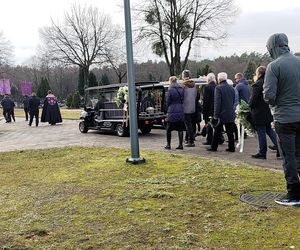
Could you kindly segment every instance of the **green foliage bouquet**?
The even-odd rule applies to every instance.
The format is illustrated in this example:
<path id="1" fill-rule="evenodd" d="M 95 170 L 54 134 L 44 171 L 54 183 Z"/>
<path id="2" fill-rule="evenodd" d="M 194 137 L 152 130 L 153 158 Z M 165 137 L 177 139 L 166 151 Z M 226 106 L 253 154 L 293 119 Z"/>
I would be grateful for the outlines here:
<path id="1" fill-rule="evenodd" d="M 236 117 L 239 123 L 243 125 L 246 131 L 252 134 L 254 134 L 256 131 L 254 126 L 250 121 L 251 116 L 250 109 L 249 105 L 243 100 L 241 100 L 240 104 L 237 106 L 236 111 Z"/>
<path id="2" fill-rule="evenodd" d="M 118 90 L 116 97 L 116 103 L 119 108 L 122 104 L 129 102 L 128 101 L 128 87 L 126 86 L 122 87 L 121 86 Z"/>

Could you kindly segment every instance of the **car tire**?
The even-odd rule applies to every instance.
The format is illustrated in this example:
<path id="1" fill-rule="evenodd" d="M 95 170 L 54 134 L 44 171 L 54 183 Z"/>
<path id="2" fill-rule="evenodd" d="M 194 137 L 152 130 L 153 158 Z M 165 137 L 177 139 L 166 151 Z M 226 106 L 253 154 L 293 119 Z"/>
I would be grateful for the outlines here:
<path id="1" fill-rule="evenodd" d="M 127 128 L 121 124 L 117 124 L 115 130 L 116 134 L 120 137 L 124 137 L 128 135 L 128 128 Z"/>
<path id="2" fill-rule="evenodd" d="M 79 124 L 79 131 L 82 133 L 87 133 L 88 132 L 88 128 L 85 122 L 83 121 L 82 120 Z"/>
<path id="3" fill-rule="evenodd" d="M 152 128 L 152 126 L 145 126 L 141 128 L 140 129 L 143 135 L 144 134 L 149 134 L 151 132 Z"/>

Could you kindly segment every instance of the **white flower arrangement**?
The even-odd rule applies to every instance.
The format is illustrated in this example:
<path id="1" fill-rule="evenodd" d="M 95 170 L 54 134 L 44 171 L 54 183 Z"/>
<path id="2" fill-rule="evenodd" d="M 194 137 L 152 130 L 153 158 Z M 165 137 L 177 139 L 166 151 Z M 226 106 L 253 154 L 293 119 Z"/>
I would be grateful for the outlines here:
<path id="1" fill-rule="evenodd" d="M 118 107 L 119 107 L 125 103 L 127 104 L 128 102 L 128 87 L 126 86 L 122 87 L 121 86 L 118 90 L 116 97 L 116 103 Z"/>

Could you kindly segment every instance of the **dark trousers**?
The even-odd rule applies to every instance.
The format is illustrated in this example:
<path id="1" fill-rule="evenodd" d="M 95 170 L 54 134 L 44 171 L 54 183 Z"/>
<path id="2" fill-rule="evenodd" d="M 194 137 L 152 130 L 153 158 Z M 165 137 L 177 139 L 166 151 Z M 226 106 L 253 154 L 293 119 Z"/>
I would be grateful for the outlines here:
<path id="1" fill-rule="evenodd" d="M 300 122 L 294 123 L 281 123 L 275 122 L 275 128 L 279 138 L 279 144 L 281 148 L 282 157 L 283 161 L 283 168 L 287 185 L 288 188 L 291 185 L 299 185 L 300 163 Z M 298 191 L 300 192 L 300 187 Z"/>
<path id="2" fill-rule="evenodd" d="M 259 153 L 262 155 L 266 155 L 267 151 L 267 142 L 266 135 L 268 135 L 271 140 L 273 144 L 277 146 L 277 144 L 276 135 L 274 131 L 271 127 L 271 123 L 268 123 L 264 125 L 256 125 L 257 135 L 258 133 L 259 149 Z"/>
<path id="3" fill-rule="evenodd" d="M 11 122 L 12 111 L 7 109 L 3 109 L 3 115 L 6 121 L 7 122 Z"/>
<path id="4" fill-rule="evenodd" d="M 207 136 L 206 140 L 210 145 L 212 143 L 213 135 L 213 129 L 211 125 L 209 123 L 206 129 L 207 131 Z"/>
<path id="5" fill-rule="evenodd" d="M 178 131 L 179 145 L 179 146 L 183 146 L 183 129 L 184 125 L 182 122 L 182 125 L 175 128 L 173 127 L 175 126 L 170 123 L 168 123 L 167 126 L 166 130 L 167 140 L 167 145 L 170 146 L 171 146 L 171 137 L 172 137 L 171 133 L 173 130 L 177 130 Z"/>
<path id="6" fill-rule="evenodd" d="M 186 139 L 188 142 L 189 143 L 194 143 L 195 138 L 196 126 L 195 113 L 190 113 L 192 114 L 184 114 L 186 130 L 187 130 Z"/>
<path id="7" fill-rule="evenodd" d="M 26 121 L 28 121 L 28 109 L 24 108 L 24 110 Z"/>
<path id="8" fill-rule="evenodd" d="M 235 124 L 234 122 L 226 123 L 222 123 L 220 122 L 214 129 L 213 138 L 212 142 L 211 147 L 213 150 L 217 150 L 219 142 L 219 139 L 222 135 L 223 125 L 225 126 L 226 132 L 228 139 L 228 149 L 231 151 L 235 151 L 234 138 L 234 128 Z"/>
<path id="9" fill-rule="evenodd" d="M 15 122 L 14 109 L 11 111 L 11 116 L 14 122 Z"/>
<path id="10" fill-rule="evenodd" d="M 30 127 L 32 124 L 34 116 L 36 121 L 36 126 L 38 126 L 39 122 L 39 114 L 30 114 L 30 118 L 29 123 Z"/>

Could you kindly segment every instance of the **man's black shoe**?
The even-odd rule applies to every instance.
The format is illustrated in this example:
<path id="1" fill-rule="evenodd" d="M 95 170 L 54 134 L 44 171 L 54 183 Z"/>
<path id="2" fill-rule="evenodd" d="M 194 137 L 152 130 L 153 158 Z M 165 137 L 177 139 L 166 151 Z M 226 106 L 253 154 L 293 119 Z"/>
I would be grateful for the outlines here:
<path id="1" fill-rule="evenodd" d="M 261 159 L 266 159 L 266 155 L 263 155 L 259 153 L 256 154 L 251 156 L 252 158 Z"/>
<path id="2" fill-rule="evenodd" d="M 275 145 L 269 145 L 268 148 L 272 150 L 277 150 L 277 146 Z"/>
<path id="3" fill-rule="evenodd" d="M 171 146 L 170 145 L 166 145 L 165 148 L 165 149 L 170 150 L 171 148 Z"/>
<path id="4" fill-rule="evenodd" d="M 182 145 L 178 145 L 180 146 L 176 147 L 176 149 L 183 150 L 183 146 Z"/>
<path id="5" fill-rule="evenodd" d="M 225 151 L 230 152 L 235 152 L 235 149 L 225 149 Z"/>
<path id="6" fill-rule="evenodd" d="M 224 142 L 224 140 L 221 140 L 217 142 L 219 143 L 217 144 L 222 145 Z"/>
<path id="7" fill-rule="evenodd" d="M 216 149 L 209 148 L 205 150 L 215 152 L 218 151 Z"/>

